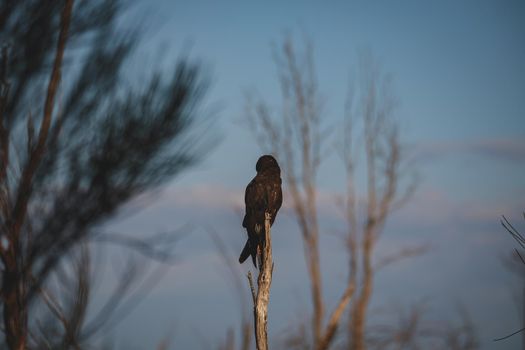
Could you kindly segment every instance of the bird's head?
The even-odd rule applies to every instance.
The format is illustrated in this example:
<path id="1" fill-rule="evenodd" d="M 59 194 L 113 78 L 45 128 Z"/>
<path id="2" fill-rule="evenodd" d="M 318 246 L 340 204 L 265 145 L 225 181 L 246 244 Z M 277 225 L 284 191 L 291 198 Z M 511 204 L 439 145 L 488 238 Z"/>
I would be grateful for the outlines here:
<path id="1" fill-rule="evenodd" d="M 256 169 L 257 173 L 270 170 L 274 171 L 278 171 L 280 174 L 280 168 L 276 160 L 273 156 L 269 155 L 262 155 L 258 160 L 256 164 Z"/>

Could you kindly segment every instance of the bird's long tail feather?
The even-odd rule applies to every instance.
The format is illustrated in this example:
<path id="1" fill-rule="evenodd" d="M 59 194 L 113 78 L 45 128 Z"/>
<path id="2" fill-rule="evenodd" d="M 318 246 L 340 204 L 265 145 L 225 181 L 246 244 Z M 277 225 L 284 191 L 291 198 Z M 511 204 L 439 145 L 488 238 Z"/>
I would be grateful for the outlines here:
<path id="1" fill-rule="evenodd" d="M 251 245 L 249 240 L 248 239 L 240 255 L 239 259 L 239 263 L 243 263 L 251 254 L 252 258 L 252 261 L 255 267 L 257 268 L 256 257 L 256 249 L 252 249 Z"/>

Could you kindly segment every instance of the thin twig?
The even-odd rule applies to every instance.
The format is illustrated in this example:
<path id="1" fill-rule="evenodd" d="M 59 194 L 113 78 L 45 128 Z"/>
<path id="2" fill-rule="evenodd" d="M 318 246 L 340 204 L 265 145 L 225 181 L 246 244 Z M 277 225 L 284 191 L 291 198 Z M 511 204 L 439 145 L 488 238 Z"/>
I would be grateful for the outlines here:
<path id="1" fill-rule="evenodd" d="M 525 331 L 525 327 L 517 331 L 513 332 L 513 333 L 503 337 L 495 339 L 492 340 L 495 341 L 499 341 L 504 340 L 523 331 Z"/>
<path id="2" fill-rule="evenodd" d="M 525 265 L 525 261 L 523 257 L 521 255 L 517 249 L 515 249 L 515 251 L 518 256 L 524 265 Z"/>
<path id="3" fill-rule="evenodd" d="M 254 305 L 256 302 L 256 294 L 252 277 L 251 271 L 249 271 L 247 275 L 247 276 L 249 283 L 250 288 L 253 301 Z"/>

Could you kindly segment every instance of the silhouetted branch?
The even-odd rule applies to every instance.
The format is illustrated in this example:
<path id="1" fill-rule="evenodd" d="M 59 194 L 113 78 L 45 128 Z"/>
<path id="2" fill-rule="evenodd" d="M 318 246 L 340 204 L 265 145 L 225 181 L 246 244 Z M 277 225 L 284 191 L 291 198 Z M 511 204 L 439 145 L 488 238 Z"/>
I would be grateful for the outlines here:
<path id="1" fill-rule="evenodd" d="M 523 328 L 522 328 L 506 336 L 499 338 L 493 339 L 493 341 L 499 341 L 504 340 L 513 336 L 524 331 L 525 331 L 525 327 Z"/>
<path id="2" fill-rule="evenodd" d="M 500 221 L 502 225 L 520 245 L 524 250 L 525 248 L 525 237 L 519 232 L 515 229 L 513 225 L 509 222 L 505 216 L 502 216 L 502 220 Z M 525 217 L 525 212 L 524 215 Z"/>
<path id="3" fill-rule="evenodd" d="M 506 230 L 518 243 L 521 247 L 521 248 L 525 249 L 525 238 L 507 219 L 503 214 L 502 216 L 502 220 L 500 221 L 502 225 Z M 525 331 L 525 327 L 503 337 L 493 339 L 493 341 L 499 341 L 507 339 L 515 335 Z M 521 264 L 519 269 L 517 269 L 518 266 L 514 264 L 509 264 L 509 268 L 517 272 L 520 277 L 523 276 L 523 267 Z M 514 251 L 519 259 L 519 263 L 525 265 L 525 261 L 519 251 L 515 247 Z M 523 214 L 525 220 L 525 211 Z M 523 299 L 522 302 L 525 302 Z"/>

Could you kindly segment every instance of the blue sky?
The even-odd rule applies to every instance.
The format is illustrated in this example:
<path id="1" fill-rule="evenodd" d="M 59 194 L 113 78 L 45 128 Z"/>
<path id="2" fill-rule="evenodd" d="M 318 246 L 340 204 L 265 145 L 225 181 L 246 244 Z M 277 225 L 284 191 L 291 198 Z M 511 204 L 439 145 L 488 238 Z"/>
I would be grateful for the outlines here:
<path id="1" fill-rule="evenodd" d="M 512 288 L 518 286 L 500 260 L 515 245 L 499 224 L 499 216 L 505 214 L 525 232 L 525 224 L 520 214 L 525 208 L 525 3 L 521 1 L 216 1 L 154 1 L 137 1 L 123 21 L 131 24 L 138 18 L 146 21 L 148 32 L 131 66 L 140 67 L 153 61 L 168 66 L 189 47 L 190 56 L 204 63 L 212 82 L 207 101 L 214 120 L 211 132 L 221 140 L 201 163 L 169 185 L 162 196 L 132 204 L 146 208 L 133 217 L 116 221 L 112 227 L 139 234 L 193 223 L 196 229 L 176 246 L 181 258 L 147 299 L 122 323 L 115 335 L 120 344 L 145 348 L 168 333 L 172 335 L 174 348 L 209 347 L 225 336 L 227 328 L 239 325 L 241 309 L 230 279 L 205 228 L 212 226 L 236 256 L 245 240 L 237 210 L 241 205 L 245 186 L 254 175 L 254 164 L 261 152 L 243 121 L 246 91 L 257 91 L 271 106 L 279 107 L 280 97 L 271 48 L 289 34 L 299 43 L 305 33 L 313 43 L 320 90 L 325 102 L 323 118 L 334 123 L 341 118 L 350 75 L 356 66 L 358 50 L 370 48 L 385 72 L 393 74 L 395 92 L 401 103 L 397 113 L 403 129 L 403 141 L 414 156 L 422 182 L 411 203 L 391 217 L 378 248 L 378 256 L 412 243 L 429 243 L 433 248 L 427 255 L 397 264 L 378 273 L 372 307 L 375 311 L 394 303 L 405 305 L 425 299 L 429 306 L 429 318 L 440 320 L 456 319 L 455 304 L 464 304 L 478 327 L 482 348 L 512 349 L 520 343 L 518 337 L 496 345 L 490 340 L 521 327 L 512 298 Z M 302 247 L 291 210 L 284 209 L 277 220 L 273 233 L 276 265 L 270 312 L 270 334 L 276 345 L 288 325 L 308 314 L 309 306 Z M 345 254 L 335 236 L 323 235 L 321 252 L 325 282 L 325 296 L 329 307 L 339 295 L 346 272 L 344 268 Z M 328 201 L 342 189 L 343 171 L 335 156 L 328 156 L 321 166 L 318 189 Z M 321 226 L 326 232 L 342 223 L 333 213 L 321 211 Z"/>

